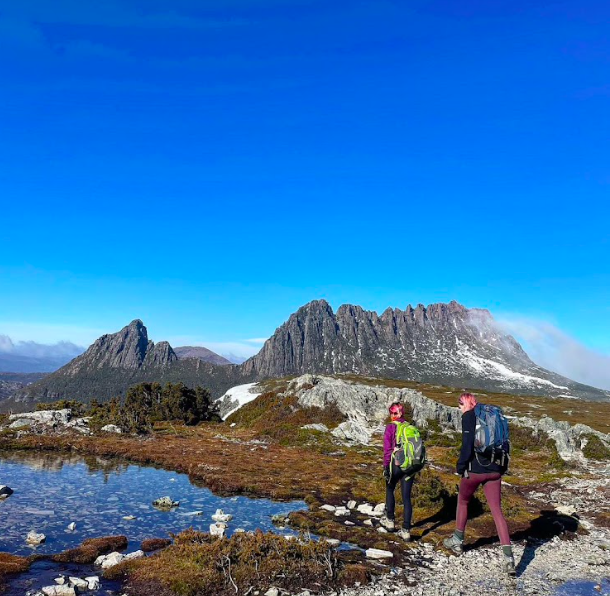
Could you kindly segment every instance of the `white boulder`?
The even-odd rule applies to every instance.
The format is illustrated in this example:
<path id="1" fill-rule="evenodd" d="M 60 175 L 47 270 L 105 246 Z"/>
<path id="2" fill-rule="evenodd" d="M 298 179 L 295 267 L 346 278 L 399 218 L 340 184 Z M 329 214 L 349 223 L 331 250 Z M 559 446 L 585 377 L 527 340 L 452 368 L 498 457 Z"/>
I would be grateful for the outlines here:
<path id="1" fill-rule="evenodd" d="M 34 532 L 36 531 L 30 531 L 27 536 L 26 538 L 26 542 L 31 545 L 38 545 L 45 542 L 46 538 L 45 534 L 39 533 Z"/>
<path id="2" fill-rule="evenodd" d="M 122 432 L 121 428 L 116 425 L 112 424 L 110 424 L 103 426 L 100 430 L 103 432 L 121 434 Z"/>
<path id="3" fill-rule="evenodd" d="M 392 552 L 380 549 L 372 548 L 368 548 L 365 553 L 367 558 L 375 559 L 379 559 L 392 558 L 393 554 Z"/>
<path id="4" fill-rule="evenodd" d="M 124 555 L 118 552 L 113 552 L 107 555 L 102 555 L 97 558 L 94 563 L 95 566 L 99 566 L 103 569 L 107 569 L 114 566 L 123 561 L 125 557 Z"/>
<path id="5" fill-rule="evenodd" d="M 233 516 L 230 514 L 225 514 L 222 509 L 217 509 L 215 513 L 211 517 L 215 522 L 219 522 L 226 523 L 232 520 Z"/>
<path id="6" fill-rule="evenodd" d="M 211 535 L 214 536 L 221 538 L 224 536 L 227 527 L 225 523 L 219 522 L 217 522 L 213 524 L 210 524 L 209 529 Z"/>

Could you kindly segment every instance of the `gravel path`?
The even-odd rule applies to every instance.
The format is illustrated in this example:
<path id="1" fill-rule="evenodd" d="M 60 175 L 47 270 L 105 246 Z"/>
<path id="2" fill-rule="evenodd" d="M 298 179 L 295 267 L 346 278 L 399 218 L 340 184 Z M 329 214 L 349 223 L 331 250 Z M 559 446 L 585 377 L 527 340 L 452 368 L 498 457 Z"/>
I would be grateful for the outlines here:
<path id="1" fill-rule="evenodd" d="M 610 478 L 604 472 L 601 477 L 585 479 L 575 478 L 562 481 L 561 486 L 553 492 L 551 501 L 554 505 L 575 507 L 583 527 L 588 533 L 569 540 L 556 537 L 549 540 L 528 541 L 514 544 L 515 560 L 517 564 L 517 577 L 511 579 L 504 574 L 501 567 L 501 550 L 499 546 L 484 547 L 467 551 L 459 557 L 438 552 L 428 543 L 413 550 L 413 567 L 393 570 L 381 576 L 371 585 L 342 591 L 340 596 L 383 596 L 387 595 L 432 596 L 466 596 L 488 594 L 495 596 L 516 595 L 549 596 L 559 594 L 563 596 L 592 595 L 610 596 L 610 529 L 598 526 L 594 516 L 588 516 L 587 512 L 607 511 L 610 506 Z"/>

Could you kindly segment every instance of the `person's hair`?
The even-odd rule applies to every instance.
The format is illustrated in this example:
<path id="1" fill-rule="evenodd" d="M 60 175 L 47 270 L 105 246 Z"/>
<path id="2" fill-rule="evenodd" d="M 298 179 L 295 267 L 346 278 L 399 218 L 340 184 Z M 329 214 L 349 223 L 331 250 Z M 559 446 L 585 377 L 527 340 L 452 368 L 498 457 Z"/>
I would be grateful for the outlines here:
<path id="1" fill-rule="evenodd" d="M 400 415 L 404 415 L 404 406 L 399 402 L 395 402 L 390 405 L 388 409 L 390 414 L 395 413 L 400 413 Z"/>
<path id="2" fill-rule="evenodd" d="M 475 395 L 471 393 L 467 392 L 465 392 L 460 395 L 459 402 L 461 404 L 466 400 L 471 400 L 477 401 Z"/>

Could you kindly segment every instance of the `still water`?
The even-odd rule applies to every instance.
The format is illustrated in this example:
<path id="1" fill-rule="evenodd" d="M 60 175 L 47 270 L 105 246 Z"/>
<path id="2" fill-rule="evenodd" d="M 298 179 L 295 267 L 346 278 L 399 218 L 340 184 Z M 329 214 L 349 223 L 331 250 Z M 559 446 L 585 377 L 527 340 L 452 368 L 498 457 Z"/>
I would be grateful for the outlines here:
<path id="1" fill-rule="evenodd" d="M 15 493 L 0 504 L 0 552 L 24 555 L 35 553 L 55 553 L 78 546 L 87 538 L 124 534 L 129 540 L 128 552 L 137 550 L 144 538 L 168 538 L 170 532 L 177 533 L 190 527 L 207 532 L 216 508 L 233 515 L 227 531 L 229 537 L 238 527 L 248 531 L 257 529 L 278 531 L 271 522 L 271 516 L 307 508 L 303 501 L 282 502 L 242 497 L 219 498 L 205 488 L 194 486 L 185 475 L 117 460 L 88 457 L 27 452 L 0 452 L 0 483 L 11 487 Z M 181 504 L 173 511 L 160 511 L 152 506 L 152 501 L 163 496 L 169 496 Z M 45 534 L 46 542 L 34 548 L 27 545 L 25 539 L 30 530 Z M 77 525 L 73 532 L 66 529 L 72 521 Z M 135 520 L 125 520 L 126 516 L 135 516 Z M 280 533 L 292 534 L 287 528 Z"/>

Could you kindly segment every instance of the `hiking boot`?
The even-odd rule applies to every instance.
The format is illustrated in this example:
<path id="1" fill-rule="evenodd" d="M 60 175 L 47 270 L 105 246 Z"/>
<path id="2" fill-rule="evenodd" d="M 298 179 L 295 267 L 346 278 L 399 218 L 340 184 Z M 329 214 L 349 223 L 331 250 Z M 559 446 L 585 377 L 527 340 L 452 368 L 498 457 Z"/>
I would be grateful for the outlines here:
<path id="1" fill-rule="evenodd" d="M 509 555 L 503 554 L 503 569 L 508 575 L 512 577 L 516 576 L 516 569 L 513 554 Z"/>
<path id="2" fill-rule="evenodd" d="M 463 541 L 456 537 L 453 533 L 452 536 L 448 538 L 443 540 L 443 545 L 450 550 L 459 555 L 463 553 Z"/>
<path id="3" fill-rule="evenodd" d="M 380 524 L 385 528 L 390 531 L 393 531 L 395 528 L 395 523 L 393 519 L 389 519 L 386 515 L 383 515 L 380 519 Z"/>
<path id="4" fill-rule="evenodd" d="M 408 542 L 411 540 L 411 536 L 410 531 L 404 528 L 402 528 L 397 532 L 397 536 L 401 538 L 406 542 Z"/>

